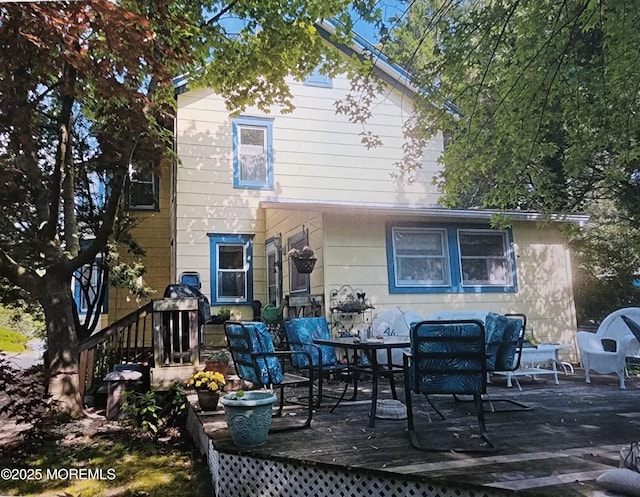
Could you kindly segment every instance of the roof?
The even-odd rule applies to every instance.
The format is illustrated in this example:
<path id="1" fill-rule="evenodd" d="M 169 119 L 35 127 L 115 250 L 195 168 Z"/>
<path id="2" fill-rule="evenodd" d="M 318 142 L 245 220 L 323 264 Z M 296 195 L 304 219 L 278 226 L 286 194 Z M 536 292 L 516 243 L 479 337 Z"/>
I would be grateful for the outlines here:
<path id="1" fill-rule="evenodd" d="M 260 205 L 266 209 L 303 210 L 311 210 L 325 212 L 346 213 L 359 213 L 401 216 L 426 216 L 434 218 L 476 221 L 489 221 L 496 215 L 505 216 L 517 221 L 541 221 L 547 218 L 544 214 L 532 211 L 486 209 L 451 209 L 429 204 L 420 205 L 414 204 L 395 204 L 371 202 L 325 201 L 276 198 L 265 198 Z M 589 221 L 589 216 L 582 214 L 550 214 L 549 219 L 553 221 L 570 223 L 582 226 Z"/>

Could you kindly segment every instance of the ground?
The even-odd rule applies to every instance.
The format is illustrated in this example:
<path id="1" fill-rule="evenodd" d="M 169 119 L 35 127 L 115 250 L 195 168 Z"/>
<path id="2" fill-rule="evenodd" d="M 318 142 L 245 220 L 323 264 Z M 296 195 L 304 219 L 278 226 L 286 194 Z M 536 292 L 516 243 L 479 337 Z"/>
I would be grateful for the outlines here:
<path id="1" fill-rule="evenodd" d="M 104 410 L 87 409 L 83 418 L 66 422 L 58 419 L 47 420 L 37 431 L 32 425 L 19 424 L 9 419 L 0 417 L 0 495 L 40 497 L 143 497 L 210 497 L 214 494 L 206 465 L 194 450 L 190 439 L 179 428 L 169 428 L 155 439 L 147 435 L 142 435 L 123 423 L 105 420 Z M 0 393 L 0 406 L 9 400 L 5 393 Z"/>

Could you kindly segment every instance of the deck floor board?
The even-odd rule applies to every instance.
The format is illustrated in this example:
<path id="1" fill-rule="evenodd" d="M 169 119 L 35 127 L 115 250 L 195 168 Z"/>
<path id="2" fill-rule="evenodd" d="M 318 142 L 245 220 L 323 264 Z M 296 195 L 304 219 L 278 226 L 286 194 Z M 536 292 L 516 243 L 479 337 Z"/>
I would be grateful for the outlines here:
<path id="1" fill-rule="evenodd" d="M 605 495 L 595 482 L 595 478 L 608 469 L 619 466 L 619 450 L 640 438 L 640 378 L 629 378 L 626 390 L 619 390 L 616 377 L 597 375 L 588 386 L 580 369 L 572 375 L 560 375 L 560 385 L 554 385 L 550 378 L 541 377 L 535 381 L 520 377 L 523 391 L 507 387 L 499 377 L 488 389 L 493 398 L 509 398 L 527 403 L 534 408 L 528 411 L 486 413 L 487 430 L 499 450 L 494 454 L 431 453 L 415 450 L 409 442 L 406 421 L 378 419 L 374 428 L 368 427 L 370 382 L 362 384 L 359 397 L 362 401 L 342 403 L 333 413 L 328 412 L 334 400 L 315 410 L 311 429 L 272 433 L 264 446 L 251 449 L 239 449 L 232 444 L 221 412 L 199 416 L 217 451 L 250 453 L 258 457 L 310 464 L 336 465 L 382 471 L 397 475 L 410 475 L 428 478 L 440 483 L 454 482 L 508 489 L 521 496 L 590 496 Z M 425 441 L 446 446 L 477 443 L 477 421 L 472 403 L 454 402 L 451 396 L 434 397 L 446 418 L 441 421 L 422 398 L 414 397 L 419 416 L 415 419 Z M 295 420 L 288 409 L 283 419 L 274 419 L 274 425 Z M 380 398 L 391 397 L 385 384 Z M 327 384 L 328 390 L 339 390 L 342 386 Z M 432 414 L 430 423 L 426 412 Z M 405 397 L 400 388 L 400 399 Z"/>

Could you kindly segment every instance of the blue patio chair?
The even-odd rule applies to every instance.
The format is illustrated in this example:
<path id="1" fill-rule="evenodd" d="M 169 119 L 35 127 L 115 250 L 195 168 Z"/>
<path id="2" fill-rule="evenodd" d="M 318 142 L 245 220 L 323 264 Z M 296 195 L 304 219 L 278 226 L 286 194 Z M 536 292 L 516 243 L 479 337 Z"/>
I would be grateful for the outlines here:
<path id="1" fill-rule="evenodd" d="M 522 350 L 527 322 L 526 314 L 519 313 L 510 313 L 502 315 L 493 312 L 461 310 L 463 311 L 440 311 L 430 315 L 427 320 L 448 320 L 453 321 L 463 319 L 479 320 L 485 327 L 487 362 L 486 366 L 489 377 L 494 372 L 512 372 L 520 367 Z M 512 399 L 504 398 L 492 398 L 488 393 L 484 399 L 490 406 L 492 412 L 507 412 L 533 409 L 530 406 Z M 503 407 L 499 409 L 494 405 L 498 402 L 504 402 L 514 407 Z M 459 397 L 455 396 L 456 400 L 463 401 Z"/>
<path id="2" fill-rule="evenodd" d="M 487 377 L 487 360 L 484 324 L 478 320 L 458 320 L 456 321 L 424 321 L 414 324 L 411 330 L 411 352 L 406 354 L 403 359 L 406 402 L 407 408 L 408 431 L 412 445 L 419 450 L 433 451 L 482 452 L 495 452 L 495 447 L 486 430 L 482 395 L 486 393 Z M 484 444 L 477 447 L 459 447 L 427 446 L 422 443 L 420 435 L 415 428 L 413 394 L 422 394 L 441 419 L 446 419 L 428 396 L 437 394 L 472 395 L 475 405 L 479 431 Z"/>
<path id="3" fill-rule="evenodd" d="M 349 375 L 349 365 L 340 363 L 334 347 L 325 345 L 317 345 L 313 343 L 313 339 L 331 339 L 331 334 L 325 317 L 311 317 L 309 318 L 292 318 L 284 320 L 284 327 L 288 344 L 293 354 L 292 359 L 292 365 L 300 371 L 308 371 L 311 376 L 318 378 L 316 407 L 321 404 L 323 395 L 323 377 L 332 374 L 339 379 L 345 380 L 345 385 L 341 400 L 348 387 L 348 382 L 352 379 L 354 392 L 351 400 L 355 400 L 357 393 L 357 377 L 354 373 L 353 378 Z"/>
<path id="4" fill-rule="evenodd" d="M 264 322 L 239 322 L 227 321 L 224 326 L 229 348 L 238 377 L 245 381 L 257 386 L 268 387 L 279 390 L 279 405 L 276 416 L 282 416 L 284 405 L 284 387 L 308 387 L 307 399 L 304 404 L 307 408 L 307 417 L 303 422 L 283 427 L 276 427 L 271 431 L 282 431 L 310 427 L 312 417 L 313 397 L 313 377 L 309 378 L 284 372 L 282 361 L 288 357 L 290 361 L 293 354 L 289 351 L 275 351 L 271 336 Z"/>
<path id="5" fill-rule="evenodd" d="M 513 313 L 502 315 L 496 313 L 488 312 L 484 321 L 486 337 L 487 369 L 489 374 L 496 372 L 512 372 L 520 368 L 522 350 L 527 320 L 526 315 L 521 313 Z M 507 398 L 492 398 L 488 393 L 485 399 L 490 405 L 492 412 L 506 412 L 526 410 L 531 410 L 532 407 L 518 401 Z M 496 402 L 504 402 L 514 407 L 505 407 L 498 409 L 494 406 Z"/>

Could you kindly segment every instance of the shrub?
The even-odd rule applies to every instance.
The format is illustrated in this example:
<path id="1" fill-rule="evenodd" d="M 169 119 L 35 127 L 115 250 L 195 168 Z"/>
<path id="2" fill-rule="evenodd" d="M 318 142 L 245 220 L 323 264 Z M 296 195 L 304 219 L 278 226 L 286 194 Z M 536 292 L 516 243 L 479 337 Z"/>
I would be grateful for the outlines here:
<path id="1" fill-rule="evenodd" d="M 42 373 L 35 368 L 28 370 L 20 370 L 14 367 L 4 353 L 0 352 L 0 391 L 8 398 L 0 404 L 0 415 L 4 415 L 18 423 L 25 424 L 32 424 L 35 429 L 39 429 L 44 419 L 44 415 L 48 408 L 48 396 L 45 391 Z"/>
<path id="2" fill-rule="evenodd" d="M 157 436 L 159 432 L 169 427 L 183 426 L 186 417 L 187 403 L 187 398 L 182 384 L 175 384 L 169 391 L 156 393 L 152 391 L 142 392 L 124 391 L 122 409 L 126 418 L 126 422 L 142 433 Z"/>

